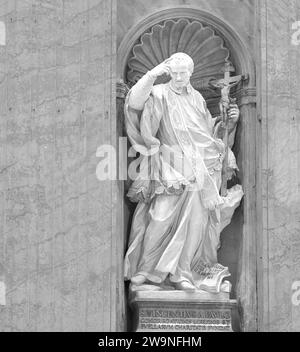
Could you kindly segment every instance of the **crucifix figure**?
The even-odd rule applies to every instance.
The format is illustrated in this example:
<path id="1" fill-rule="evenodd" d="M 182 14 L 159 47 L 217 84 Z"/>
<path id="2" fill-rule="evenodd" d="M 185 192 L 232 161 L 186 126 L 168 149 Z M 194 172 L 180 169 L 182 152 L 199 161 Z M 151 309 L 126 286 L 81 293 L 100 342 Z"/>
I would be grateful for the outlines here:
<path id="1" fill-rule="evenodd" d="M 230 107 L 236 103 L 236 98 L 230 98 L 230 89 L 238 84 L 242 79 L 242 75 L 234 76 L 230 76 L 230 72 L 234 72 L 235 70 L 232 64 L 228 60 L 225 65 L 222 71 L 224 72 L 224 78 L 217 80 L 213 80 L 209 83 L 216 88 L 221 89 L 221 99 L 219 103 L 221 118 L 223 125 L 225 131 L 223 140 L 225 145 L 225 157 L 223 163 L 222 173 L 221 196 L 227 196 L 227 184 L 228 178 L 227 174 L 228 160 L 228 148 L 229 126 L 228 111 Z"/>

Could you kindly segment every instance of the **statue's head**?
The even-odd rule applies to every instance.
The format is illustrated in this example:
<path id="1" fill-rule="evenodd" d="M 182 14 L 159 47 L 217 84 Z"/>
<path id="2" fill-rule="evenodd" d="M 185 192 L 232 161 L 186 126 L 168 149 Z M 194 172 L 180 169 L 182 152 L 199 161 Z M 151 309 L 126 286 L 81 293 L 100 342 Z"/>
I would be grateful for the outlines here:
<path id="1" fill-rule="evenodd" d="M 190 78 L 193 72 L 194 68 L 194 63 L 191 57 L 188 55 L 184 53 L 174 53 L 169 59 L 168 65 L 170 69 L 170 73 L 172 82 L 175 87 L 180 89 L 188 85 L 190 81 Z"/>

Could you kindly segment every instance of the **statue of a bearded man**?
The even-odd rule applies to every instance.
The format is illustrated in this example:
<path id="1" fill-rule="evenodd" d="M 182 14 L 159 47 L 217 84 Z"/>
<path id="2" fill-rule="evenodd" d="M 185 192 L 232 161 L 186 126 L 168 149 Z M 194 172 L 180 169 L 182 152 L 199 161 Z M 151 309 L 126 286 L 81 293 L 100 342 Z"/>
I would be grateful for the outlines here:
<path id="1" fill-rule="evenodd" d="M 128 249 L 125 259 L 125 278 L 135 285 L 150 283 L 158 285 L 166 280 L 180 290 L 193 291 L 200 287 L 199 268 L 216 265 L 221 230 L 229 224 L 234 211 L 239 204 L 243 194 L 241 186 L 237 185 L 229 189 L 226 197 L 221 197 L 219 193 L 221 182 L 222 164 L 225 154 L 225 147 L 220 134 L 222 122 L 212 117 L 201 94 L 191 86 L 190 80 L 194 67 L 193 59 L 184 53 L 176 53 L 144 75 L 132 88 L 128 93 L 125 104 L 126 128 L 132 145 L 140 154 L 139 174 L 130 187 L 128 195 L 132 201 L 138 202 L 133 218 Z M 234 131 L 239 117 L 239 108 L 232 104 L 228 112 L 230 131 Z M 237 167 L 234 155 L 229 148 L 228 172 L 232 174 Z M 154 85 L 157 78 L 165 73 L 171 76 L 171 80 L 165 84 Z"/>

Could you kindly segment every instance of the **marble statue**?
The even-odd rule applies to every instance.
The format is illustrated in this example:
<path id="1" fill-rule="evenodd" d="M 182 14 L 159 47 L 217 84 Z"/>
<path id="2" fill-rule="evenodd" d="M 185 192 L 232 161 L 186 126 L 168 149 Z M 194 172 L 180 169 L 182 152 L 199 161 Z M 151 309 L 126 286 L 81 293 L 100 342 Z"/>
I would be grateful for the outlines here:
<path id="1" fill-rule="evenodd" d="M 162 285 L 168 283 L 178 290 L 195 291 L 201 286 L 200 268 L 214 266 L 217 262 L 217 251 L 219 247 L 220 233 L 230 222 L 234 211 L 240 203 L 243 193 L 241 186 L 237 185 L 227 190 L 227 196 L 219 196 L 222 174 L 222 166 L 226 148 L 222 137 L 222 120 L 212 117 L 201 94 L 192 87 L 190 80 L 194 67 L 194 63 L 191 57 L 184 53 L 176 53 L 144 75 L 130 90 L 125 101 L 125 114 L 127 133 L 132 145 L 140 154 L 139 173 L 130 187 L 128 195 L 131 200 L 138 203 L 133 218 L 128 248 L 125 258 L 125 279 L 137 286 L 147 284 Z M 228 110 L 229 133 L 233 135 L 239 116 L 239 110 L 237 104 L 231 104 Z M 228 147 L 228 175 L 232 175 L 237 169 L 236 159 Z M 171 79 L 168 83 L 154 85 L 156 79 L 163 75 L 169 75 Z"/>

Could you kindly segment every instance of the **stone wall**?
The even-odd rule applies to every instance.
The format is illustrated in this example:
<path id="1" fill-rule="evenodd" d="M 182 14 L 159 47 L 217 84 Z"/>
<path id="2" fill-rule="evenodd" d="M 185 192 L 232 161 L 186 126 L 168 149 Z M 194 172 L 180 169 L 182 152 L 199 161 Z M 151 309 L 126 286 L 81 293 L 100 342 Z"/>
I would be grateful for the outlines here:
<path id="1" fill-rule="evenodd" d="M 110 181 L 99 182 L 95 172 L 99 160 L 96 156 L 97 147 L 104 143 L 116 145 L 115 78 L 116 39 L 115 26 L 116 14 L 115 1 L 105 0 L 37 0 L 23 1 L 12 0 L 0 2 L 0 20 L 6 23 L 7 40 L 6 45 L 0 47 L 0 272 L 0 281 L 5 281 L 7 288 L 7 306 L 0 306 L 0 331 L 115 331 L 124 329 L 123 281 L 121 271 L 123 253 L 122 242 L 118 237 L 117 226 L 121 225 L 121 202 L 123 193 L 118 184 Z"/>
<path id="2" fill-rule="evenodd" d="M 259 326 L 262 331 L 300 331 L 300 306 L 292 305 L 292 286 L 294 281 L 300 281 L 300 235 L 299 230 L 300 208 L 300 194 L 299 190 L 300 180 L 300 73 L 300 46 L 292 45 L 292 36 L 296 30 L 291 27 L 293 23 L 300 20 L 300 2 L 296 0 L 287 1 L 271 0 L 257 0 L 258 20 L 257 53 L 259 92 L 262 129 L 260 153 L 261 157 L 261 187 L 262 209 L 260 222 L 261 226 L 258 230 L 258 276 L 259 290 L 258 294 L 259 302 Z"/>
<path id="3" fill-rule="evenodd" d="M 133 25 L 156 11 L 176 6 L 192 6 L 211 13 L 232 26 L 249 50 L 256 54 L 258 89 L 258 125 L 253 134 L 258 141 L 257 146 L 248 148 L 257 153 L 258 170 L 252 172 L 253 192 L 258 192 L 257 224 L 244 224 L 244 226 L 257 226 L 255 242 L 251 239 L 251 251 L 256 244 L 257 274 L 242 278 L 258 284 L 258 292 L 254 292 L 253 306 L 245 305 L 249 318 L 244 327 L 250 330 L 257 328 L 264 331 L 300 331 L 300 307 L 292 304 L 292 283 L 300 281 L 299 188 L 300 155 L 299 151 L 300 71 L 299 46 L 292 45 L 293 23 L 300 20 L 300 1 L 260 0 L 239 1 L 235 0 L 152 0 L 118 0 L 118 12 L 115 0 L 31 0 L 25 1 L 9 0 L 0 3 L 0 20 L 6 24 L 6 46 L 0 46 L 0 281 L 4 281 L 7 287 L 6 306 L 0 306 L 0 331 L 116 331 L 125 329 L 122 265 L 123 251 L 123 191 L 121 183 L 97 180 L 95 173 L 98 161 L 96 150 L 102 143 L 117 146 L 118 131 L 115 100 L 116 46 Z M 236 239 L 229 231 L 224 239 L 222 256 L 233 269 L 236 264 Z M 248 208 L 252 205 L 255 194 L 248 201 Z"/>

